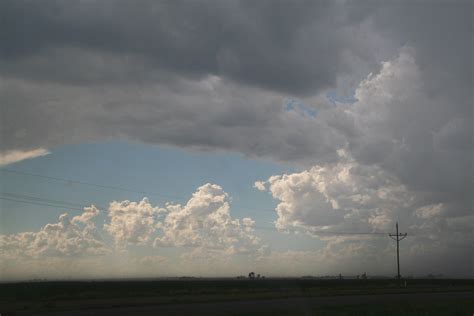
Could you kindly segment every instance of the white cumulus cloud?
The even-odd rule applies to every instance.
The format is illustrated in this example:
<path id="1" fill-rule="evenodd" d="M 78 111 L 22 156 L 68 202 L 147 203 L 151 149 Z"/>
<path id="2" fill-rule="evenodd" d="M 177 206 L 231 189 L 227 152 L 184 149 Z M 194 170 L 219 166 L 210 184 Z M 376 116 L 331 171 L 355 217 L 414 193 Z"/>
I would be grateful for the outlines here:
<path id="1" fill-rule="evenodd" d="M 50 223 L 46 225 L 38 232 L 25 232 L 7 235 L 0 235 L 0 248 L 3 256 L 7 258 L 15 258 L 28 257 L 32 258 L 47 257 L 62 257 L 92 255 L 104 255 L 110 252 L 106 244 L 102 241 L 93 219 L 99 214 L 99 210 L 93 206 L 90 207 L 84 208 L 84 212 L 80 216 L 75 216 L 71 219 L 67 213 L 60 215 L 58 223 Z"/>
<path id="2" fill-rule="evenodd" d="M 156 225 L 158 222 L 158 217 L 163 210 L 158 207 L 153 207 L 146 197 L 139 202 L 132 202 L 127 200 L 119 202 L 115 201 L 111 202 L 108 211 L 108 215 L 110 219 L 110 223 L 104 225 L 104 229 L 114 238 L 116 246 L 121 249 L 125 248 L 129 244 L 144 244 L 149 241 L 156 229 Z"/>
<path id="3" fill-rule="evenodd" d="M 260 191 L 264 191 L 266 190 L 265 186 L 265 182 L 263 181 L 256 181 L 254 184 L 254 188 L 255 188 Z"/>
<path id="4" fill-rule="evenodd" d="M 317 165 L 307 170 L 290 174 L 272 176 L 268 179 L 269 191 L 275 199 L 279 200 L 276 210 L 277 215 L 276 226 L 280 230 L 299 228 L 309 231 L 316 229 L 326 229 L 332 227 L 352 226 L 354 230 L 362 229 L 372 231 L 386 228 L 392 222 L 389 216 L 393 210 L 405 209 L 413 199 L 404 186 L 397 181 L 393 176 L 376 166 L 365 166 L 359 164 L 342 151 L 340 162 L 321 166 Z"/>
<path id="5" fill-rule="evenodd" d="M 23 160 L 32 159 L 38 157 L 44 156 L 49 154 L 51 153 L 47 150 L 43 148 L 36 148 L 38 149 L 28 150 L 9 150 L 4 152 L 0 152 L 0 166 L 3 166 L 15 163 Z"/>
<path id="6" fill-rule="evenodd" d="M 161 234 L 155 239 L 154 243 L 155 247 L 177 246 L 182 247 L 191 247 L 221 250 L 229 254 L 242 253 L 256 250 L 260 246 L 260 242 L 259 238 L 252 234 L 251 226 L 255 223 L 251 218 L 244 218 L 241 223 L 239 219 L 232 218 L 230 214 L 229 196 L 220 186 L 208 183 L 198 188 L 189 201 L 185 205 L 173 204 L 166 205 L 168 212 L 160 227 Z"/>

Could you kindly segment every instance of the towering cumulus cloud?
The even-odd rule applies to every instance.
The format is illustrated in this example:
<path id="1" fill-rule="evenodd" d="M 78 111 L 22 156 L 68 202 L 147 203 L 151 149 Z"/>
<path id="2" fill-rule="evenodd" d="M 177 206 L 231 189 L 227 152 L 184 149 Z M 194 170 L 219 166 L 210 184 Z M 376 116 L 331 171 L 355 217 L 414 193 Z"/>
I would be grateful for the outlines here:
<path id="1" fill-rule="evenodd" d="M 308 170 L 296 173 L 269 177 L 267 182 L 269 191 L 275 199 L 280 200 L 276 210 L 278 217 L 275 223 L 277 228 L 283 230 L 291 229 L 318 230 L 332 228 L 342 231 L 349 229 L 370 232 L 390 229 L 394 211 L 405 211 L 412 202 L 413 198 L 403 185 L 398 182 L 394 177 L 376 166 L 364 166 L 347 157 L 345 152 L 340 150 L 341 161 L 335 164 L 317 165 Z"/>
<path id="2" fill-rule="evenodd" d="M 99 210 L 93 206 L 84 209 L 82 214 L 71 218 L 67 213 L 60 215 L 58 223 L 47 224 L 39 232 L 27 232 L 9 235 L 0 235 L 0 248 L 2 251 L 2 257 L 18 259 L 25 257 L 42 258 L 99 255 L 104 255 L 108 253 L 109 249 L 102 239 L 93 220 L 99 213 Z"/>
<path id="3" fill-rule="evenodd" d="M 340 104 L 333 114 L 329 111 L 324 114 L 331 124 L 346 136 L 346 145 L 338 151 L 339 155 L 337 162 L 318 164 L 306 170 L 290 174 L 272 176 L 266 181 L 258 181 L 254 186 L 259 190 L 268 190 L 279 203 L 276 209 L 277 219 L 274 225 L 281 230 L 302 230 L 315 235 L 322 231 L 391 232 L 396 220 L 414 236 L 409 243 L 414 257 L 423 253 L 436 253 L 443 262 L 446 255 L 453 252 L 467 263 L 465 267 L 467 273 L 470 259 L 467 254 L 470 247 L 474 217 L 472 213 L 472 202 L 468 197 L 473 190 L 469 180 L 472 175 L 471 143 L 467 131 L 473 128 L 465 126 L 471 117 L 461 117 L 455 106 L 447 107 L 442 97 L 430 94 L 425 90 L 420 69 L 415 59 L 415 51 L 411 48 L 403 48 L 395 59 L 383 63 L 379 72 L 368 76 L 355 91 L 356 102 L 349 105 Z M 351 122 L 348 130 L 341 122 Z"/>
<path id="4" fill-rule="evenodd" d="M 106 212 L 105 223 L 101 229 L 95 225 L 101 212 L 94 206 L 84 208 L 82 213 L 71 218 L 67 213 L 60 215 L 57 223 L 48 223 L 37 232 L 25 232 L 0 236 L 0 250 L 2 254 L 1 267 L 4 272 L 22 278 L 32 275 L 49 275 L 58 276 L 54 269 L 61 273 L 85 276 L 116 276 L 124 271 L 137 275 L 148 275 L 155 272 L 165 264 L 166 271 L 171 271 L 175 274 L 184 271 L 197 272 L 191 268 L 197 261 L 214 259 L 214 267 L 217 261 L 226 262 L 223 268 L 229 268 L 228 262 L 237 256 L 254 256 L 263 252 L 265 245 L 255 234 L 253 219 L 246 217 L 242 219 L 233 218 L 230 213 L 230 197 L 220 186 L 208 183 L 198 188 L 185 205 L 167 203 L 163 208 L 153 205 L 145 198 L 138 202 L 124 201 L 113 201 Z M 179 253 L 183 262 L 188 262 L 189 266 L 183 266 L 161 254 L 172 248 Z M 138 256 L 133 252 L 141 248 L 147 251 L 150 255 Z"/>
<path id="5" fill-rule="evenodd" d="M 108 212 L 110 223 L 104 225 L 104 229 L 113 237 L 117 246 L 123 250 L 129 245 L 143 245 L 150 244 L 152 240 L 155 248 L 165 247 L 182 247 L 193 250 L 197 248 L 202 249 L 218 250 L 230 254 L 255 252 L 261 245 L 259 238 L 253 235 L 253 226 L 255 222 L 250 218 L 238 219 L 233 219 L 230 214 L 229 196 L 220 186 L 208 183 L 198 188 L 194 194 L 184 206 L 177 204 L 168 204 L 163 208 L 153 207 L 146 198 L 139 202 L 124 201 L 111 203 Z"/>
<path id="6" fill-rule="evenodd" d="M 158 223 L 158 216 L 163 210 L 157 207 L 152 207 L 147 198 L 145 198 L 139 202 L 131 202 L 127 200 L 120 202 L 115 201 L 109 204 L 108 215 L 110 219 L 110 223 L 104 225 L 104 229 L 113 237 L 117 246 L 122 249 L 128 245 L 126 244 L 146 244 L 150 239 L 155 230 Z"/>
<path id="7" fill-rule="evenodd" d="M 191 199 L 184 206 L 178 205 L 167 205 L 168 212 L 163 222 L 159 227 L 163 234 L 154 240 L 154 247 L 167 246 L 184 246 L 202 248 L 219 249 L 229 254 L 241 253 L 245 253 L 257 250 L 260 245 L 260 239 L 252 234 L 254 222 L 251 218 L 244 218 L 241 223 L 239 219 L 232 219 L 230 215 L 229 196 L 217 185 L 207 184 L 198 188 Z"/>

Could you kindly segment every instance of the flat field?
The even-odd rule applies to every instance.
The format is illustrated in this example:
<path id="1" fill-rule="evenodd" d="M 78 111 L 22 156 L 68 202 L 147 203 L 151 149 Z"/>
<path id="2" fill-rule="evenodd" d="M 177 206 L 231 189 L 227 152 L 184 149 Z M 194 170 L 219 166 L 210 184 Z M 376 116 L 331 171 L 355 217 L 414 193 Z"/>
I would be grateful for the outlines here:
<path id="1" fill-rule="evenodd" d="M 89 315 L 146 314 L 179 315 L 186 313 L 193 315 L 474 315 L 474 280 L 446 279 L 410 279 L 402 282 L 401 286 L 393 279 L 369 279 L 365 280 L 345 279 L 272 278 L 255 280 L 241 279 L 185 279 L 178 279 L 102 281 L 67 281 L 6 283 L 0 284 L 0 315 L 20 314 Z"/>

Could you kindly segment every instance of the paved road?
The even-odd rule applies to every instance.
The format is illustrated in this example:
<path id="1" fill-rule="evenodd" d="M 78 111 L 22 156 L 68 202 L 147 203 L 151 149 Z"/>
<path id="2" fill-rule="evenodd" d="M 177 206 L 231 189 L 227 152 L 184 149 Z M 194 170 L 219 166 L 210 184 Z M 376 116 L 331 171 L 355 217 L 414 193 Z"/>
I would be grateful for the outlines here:
<path id="1" fill-rule="evenodd" d="M 448 292 L 444 293 L 426 293 L 404 294 L 385 294 L 323 297 L 275 299 L 218 302 L 214 303 L 200 303 L 153 305 L 109 308 L 88 310 L 72 311 L 60 311 L 45 313 L 40 313 L 35 315 L 65 315 L 78 316 L 101 315 L 213 315 L 237 315 L 251 313 L 256 315 L 260 312 L 270 315 L 272 311 L 282 312 L 287 311 L 297 315 L 307 315 L 311 313 L 311 310 L 318 306 L 332 306 L 366 304 L 380 304 L 400 302 L 430 302 L 444 300 L 474 299 L 474 292 Z"/>

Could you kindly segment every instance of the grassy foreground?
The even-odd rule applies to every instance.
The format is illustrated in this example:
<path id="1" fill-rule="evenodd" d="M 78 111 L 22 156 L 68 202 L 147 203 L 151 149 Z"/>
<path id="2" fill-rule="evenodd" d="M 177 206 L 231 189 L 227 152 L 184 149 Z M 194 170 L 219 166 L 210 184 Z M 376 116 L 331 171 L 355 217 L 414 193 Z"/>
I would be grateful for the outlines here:
<path id="1" fill-rule="evenodd" d="M 422 279 L 407 280 L 407 286 L 399 287 L 394 280 L 371 279 L 365 280 L 286 279 L 238 280 L 234 279 L 175 279 L 169 280 L 90 281 L 25 282 L 17 283 L 5 283 L 0 285 L 0 313 L 51 311 L 109 308 L 169 304 L 239 301 L 301 297 L 313 298 L 322 297 L 390 294 L 397 293 L 427 293 L 465 291 L 474 291 L 474 280 Z M 323 304 L 316 306 L 307 306 L 306 313 L 317 315 L 472 315 L 474 311 L 474 298 L 472 299 L 461 299 L 439 300 L 431 303 L 411 301 L 394 303 L 377 303 L 366 306 L 359 304 L 343 304 L 335 306 L 327 306 Z M 296 314 L 294 310 L 279 309 L 268 310 L 269 315 L 289 315 Z M 263 315 L 261 310 L 254 315 Z"/>

